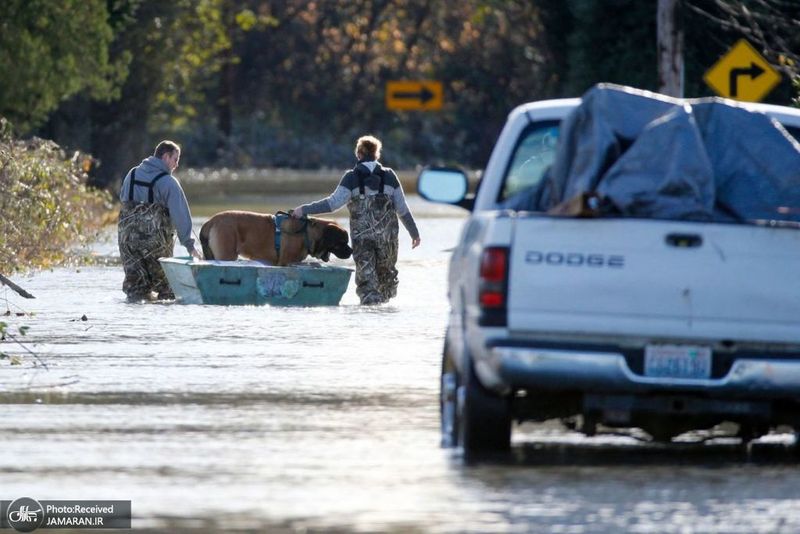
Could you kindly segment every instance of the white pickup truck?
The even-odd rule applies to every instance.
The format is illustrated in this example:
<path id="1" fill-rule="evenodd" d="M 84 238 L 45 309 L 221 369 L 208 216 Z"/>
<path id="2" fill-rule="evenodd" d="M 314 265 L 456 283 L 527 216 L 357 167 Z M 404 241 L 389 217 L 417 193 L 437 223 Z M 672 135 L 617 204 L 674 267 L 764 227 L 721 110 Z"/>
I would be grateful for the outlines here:
<path id="1" fill-rule="evenodd" d="M 800 226 L 796 223 L 800 205 L 773 206 L 776 214 L 790 214 L 789 220 L 678 220 L 637 216 L 569 216 L 558 210 L 509 209 L 509 199 L 542 181 L 558 156 L 563 120 L 581 104 L 581 98 L 532 102 L 513 109 L 497 141 L 475 196 L 468 195 L 468 179 L 459 169 L 429 167 L 418 178 L 418 191 L 427 200 L 458 205 L 471 211 L 452 256 L 449 271 L 450 311 L 441 372 L 441 425 L 443 446 L 463 447 L 465 455 L 509 449 L 513 422 L 559 419 L 589 436 L 608 427 L 644 430 L 652 439 L 667 442 L 682 433 L 733 421 L 743 441 L 757 439 L 781 424 L 800 430 Z M 786 133 L 800 137 L 800 109 L 742 103 L 737 107 L 766 114 L 781 123 L 789 145 L 800 152 L 800 145 Z M 797 168 L 792 186 L 800 192 L 800 172 Z M 736 132 L 746 139 L 758 132 Z"/>

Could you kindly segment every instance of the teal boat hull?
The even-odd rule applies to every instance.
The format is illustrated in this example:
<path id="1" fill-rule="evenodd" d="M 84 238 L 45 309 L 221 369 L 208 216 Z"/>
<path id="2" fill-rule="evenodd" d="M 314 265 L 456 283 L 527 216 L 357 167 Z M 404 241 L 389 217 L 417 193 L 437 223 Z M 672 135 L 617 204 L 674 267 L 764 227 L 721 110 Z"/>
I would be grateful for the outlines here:
<path id="1" fill-rule="evenodd" d="M 348 286 L 352 270 L 343 267 L 306 263 L 283 267 L 265 265 L 255 261 L 198 261 L 188 257 L 159 258 L 159 260 L 178 302 L 184 304 L 306 306 L 337 306 Z"/>

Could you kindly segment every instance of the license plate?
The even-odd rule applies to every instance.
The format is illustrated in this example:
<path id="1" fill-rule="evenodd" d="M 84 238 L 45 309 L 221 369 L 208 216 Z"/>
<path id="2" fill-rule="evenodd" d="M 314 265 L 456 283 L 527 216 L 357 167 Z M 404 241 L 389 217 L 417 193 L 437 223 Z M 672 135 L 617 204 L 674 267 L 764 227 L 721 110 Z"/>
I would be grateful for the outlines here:
<path id="1" fill-rule="evenodd" d="M 645 376 L 652 377 L 693 379 L 705 379 L 711 377 L 711 348 L 702 346 L 670 345 L 648 345 L 645 349 Z"/>

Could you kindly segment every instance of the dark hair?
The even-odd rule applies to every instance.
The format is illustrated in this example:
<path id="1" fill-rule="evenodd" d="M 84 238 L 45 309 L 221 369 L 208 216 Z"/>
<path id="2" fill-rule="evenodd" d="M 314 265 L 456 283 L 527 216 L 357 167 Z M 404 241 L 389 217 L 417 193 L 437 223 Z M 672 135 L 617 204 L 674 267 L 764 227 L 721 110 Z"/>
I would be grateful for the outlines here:
<path id="1" fill-rule="evenodd" d="M 161 158 L 165 154 L 171 154 L 176 151 L 180 152 L 180 146 L 176 143 L 172 141 L 168 140 L 162 140 L 157 146 L 154 153 L 154 157 Z"/>

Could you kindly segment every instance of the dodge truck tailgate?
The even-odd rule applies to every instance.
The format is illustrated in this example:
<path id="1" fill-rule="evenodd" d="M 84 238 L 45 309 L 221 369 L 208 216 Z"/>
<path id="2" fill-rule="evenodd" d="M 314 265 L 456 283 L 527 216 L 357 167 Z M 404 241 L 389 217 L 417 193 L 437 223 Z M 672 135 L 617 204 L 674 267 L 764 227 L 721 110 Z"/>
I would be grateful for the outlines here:
<path id="1" fill-rule="evenodd" d="M 731 224 L 719 224 L 630 219 L 576 219 L 520 215 L 514 227 L 509 270 L 508 328 L 519 333 L 531 334 L 630 335 L 633 331 L 652 338 L 709 339 L 753 341 L 796 341 L 800 320 L 800 233 L 797 229 Z"/>

